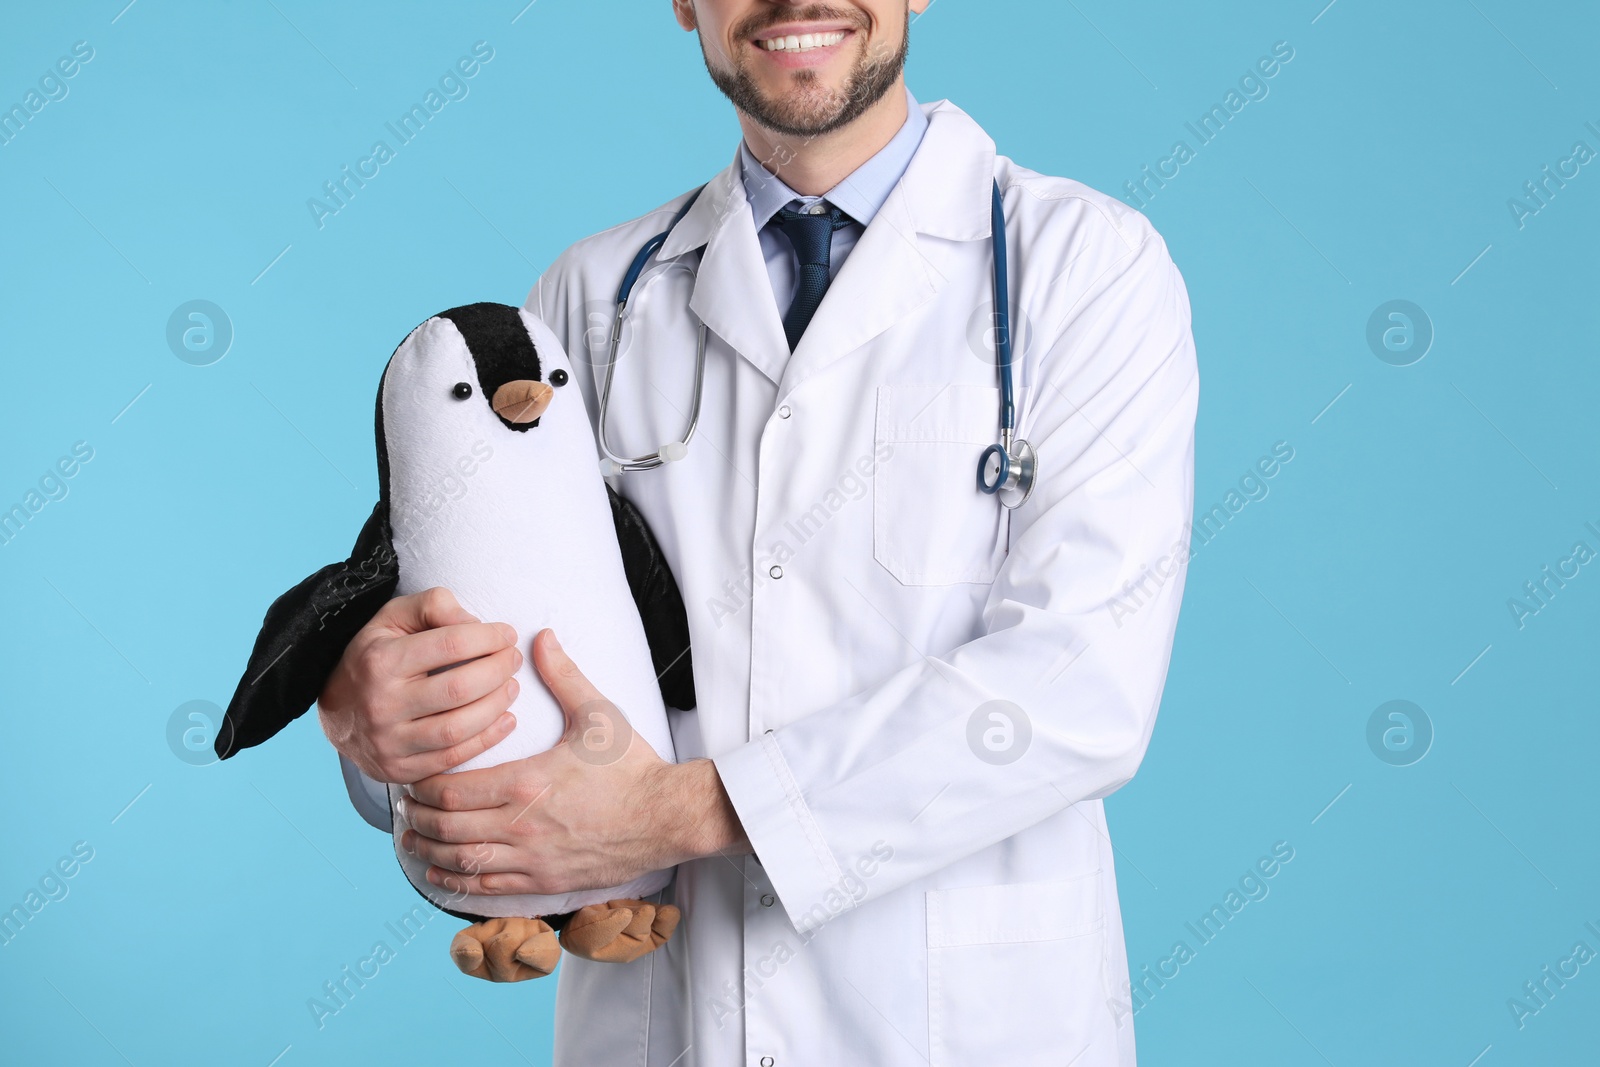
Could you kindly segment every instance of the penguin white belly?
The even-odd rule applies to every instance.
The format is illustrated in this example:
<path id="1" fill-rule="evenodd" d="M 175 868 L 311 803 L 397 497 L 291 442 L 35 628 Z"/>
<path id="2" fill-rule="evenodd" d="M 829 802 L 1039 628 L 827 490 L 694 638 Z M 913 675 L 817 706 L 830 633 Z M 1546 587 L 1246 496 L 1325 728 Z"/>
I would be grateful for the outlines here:
<path id="1" fill-rule="evenodd" d="M 628 586 L 589 421 L 577 386 L 557 390 L 536 425 L 518 431 L 505 426 L 481 392 L 472 355 L 453 323 L 435 318 L 418 327 L 396 352 L 385 373 L 381 400 L 393 537 L 399 570 L 398 596 L 444 585 L 475 617 L 514 626 L 525 658 L 516 675 L 521 689 L 511 708 L 518 722 L 510 737 L 455 770 L 493 766 L 548 750 L 565 732 L 562 711 L 532 667 L 531 639 L 549 626 L 573 660 L 604 696 L 624 713 L 636 736 L 669 762 L 675 757 L 647 638 Z M 390 786 L 396 854 L 413 886 L 437 905 L 467 915 L 498 917 L 561 914 L 590 904 L 654 893 L 667 883 L 670 872 L 653 872 L 627 884 L 560 895 L 462 896 L 428 883 L 425 864 L 398 846 L 409 824 L 395 802 L 406 787 Z M 571 375 L 566 355 L 545 325 L 523 312 L 524 323 L 535 340 L 544 381 Z M 471 386 L 469 399 L 453 392 L 462 382 Z"/>

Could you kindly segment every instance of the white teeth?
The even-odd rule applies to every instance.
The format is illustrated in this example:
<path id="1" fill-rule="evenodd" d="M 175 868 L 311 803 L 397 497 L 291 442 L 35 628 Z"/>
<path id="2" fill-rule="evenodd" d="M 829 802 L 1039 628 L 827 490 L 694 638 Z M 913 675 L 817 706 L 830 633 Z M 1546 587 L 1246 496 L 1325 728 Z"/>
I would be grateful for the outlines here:
<path id="1" fill-rule="evenodd" d="M 842 31 L 825 33 L 794 35 L 772 38 L 759 42 L 760 46 L 769 51 L 804 52 L 819 48 L 829 47 L 842 41 L 845 35 Z"/>

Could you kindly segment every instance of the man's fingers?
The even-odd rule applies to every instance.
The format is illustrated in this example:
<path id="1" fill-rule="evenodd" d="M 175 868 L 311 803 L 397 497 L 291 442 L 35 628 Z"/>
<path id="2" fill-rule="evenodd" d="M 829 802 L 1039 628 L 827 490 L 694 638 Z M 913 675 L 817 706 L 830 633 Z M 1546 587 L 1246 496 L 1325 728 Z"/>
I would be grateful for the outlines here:
<path id="1" fill-rule="evenodd" d="M 446 811 L 460 811 L 499 808 L 507 805 L 519 810 L 538 794 L 531 783 L 519 775 L 523 762 L 516 761 L 496 766 L 448 774 L 440 773 L 420 780 L 411 785 L 412 796 L 423 804 Z"/>
<path id="2" fill-rule="evenodd" d="M 509 681 L 522 662 L 522 654 L 515 647 L 506 647 L 498 651 L 417 681 L 407 687 L 408 701 L 412 706 L 406 710 L 414 717 L 461 708 L 494 692 Z"/>
<path id="3" fill-rule="evenodd" d="M 521 684 L 513 677 L 492 691 L 463 706 L 413 719 L 397 728 L 397 742 L 406 755 L 454 750 L 492 727 L 504 725 L 500 721 L 514 701 Z M 457 765 L 453 762 L 440 770 Z M 514 726 L 514 717 L 509 724 Z"/>
<path id="4" fill-rule="evenodd" d="M 433 807 L 408 796 L 401 799 L 403 814 L 416 833 L 429 840 L 445 844 L 471 844 L 493 839 L 501 834 L 504 827 L 504 816 L 496 809 L 483 809 L 455 812 Z"/>
<path id="5" fill-rule="evenodd" d="M 517 635 L 512 627 L 504 623 L 483 623 L 474 620 L 448 624 L 421 632 L 409 632 L 395 641 L 395 649 L 399 653 L 397 671 L 403 677 L 423 676 L 440 669 L 493 654 L 517 646 Z"/>
<path id="6" fill-rule="evenodd" d="M 548 887 L 537 887 L 531 878 L 521 873 L 490 873 L 475 875 L 466 875 L 432 867 L 428 871 L 430 882 L 443 887 L 451 893 L 480 896 L 494 896 L 549 893 Z"/>
<path id="7" fill-rule="evenodd" d="M 515 716 L 503 711 L 487 728 L 461 742 L 447 748 L 420 752 L 401 757 L 396 762 L 401 782 L 408 784 L 443 774 L 487 750 L 512 733 L 516 724 Z"/>
<path id="8" fill-rule="evenodd" d="M 401 837 L 401 847 L 425 862 L 447 873 L 473 875 L 508 872 L 515 869 L 516 857 L 512 848 L 503 843 L 481 841 L 465 844 L 451 844 L 435 841 L 412 830 L 407 830 Z"/>
<path id="9" fill-rule="evenodd" d="M 465 610 L 447 588 L 439 586 L 417 593 L 391 599 L 380 611 L 377 618 L 381 623 L 399 632 L 413 634 L 443 626 L 478 622 L 477 617 Z"/>

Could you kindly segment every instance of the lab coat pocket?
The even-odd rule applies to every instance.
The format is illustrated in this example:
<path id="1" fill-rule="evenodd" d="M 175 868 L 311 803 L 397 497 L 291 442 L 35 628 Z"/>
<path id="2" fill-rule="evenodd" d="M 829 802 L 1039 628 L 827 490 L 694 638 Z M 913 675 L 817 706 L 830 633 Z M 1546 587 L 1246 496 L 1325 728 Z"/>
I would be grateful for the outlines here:
<path id="1" fill-rule="evenodd" d="M 904 585 L 938 585 L 993 582 L 1005 553 L 1005 523 L 999 501 L 977 489 L 977 463 L 984 449 L 998 438 L 999 388 L 960 383 L 886 385 L 877 388 L 875 451 L 881 464 L 874 478 L 873 545 L 874 558 Z"/>
<path id="2" fill-rule="evenodd" d="M 1086 1067 L 1117 1062 L 1118 1051 L 1105 979 L 1105 924 L 1100 895 L 1100 871 L 1066 881 L 947 889 L 927 892 L 927 931 L 929 982 L 929 1042 L 931 1067 L 969 1067 L 974 1064 L 1039 1065 Z"/>

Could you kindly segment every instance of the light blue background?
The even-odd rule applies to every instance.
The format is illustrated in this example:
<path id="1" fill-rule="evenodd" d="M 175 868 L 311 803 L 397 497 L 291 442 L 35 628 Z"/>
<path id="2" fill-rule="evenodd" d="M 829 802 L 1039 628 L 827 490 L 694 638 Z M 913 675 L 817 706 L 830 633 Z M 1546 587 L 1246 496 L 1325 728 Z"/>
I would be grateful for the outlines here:
<path id="1" fill-rule="evenodd" d="M 1576 1064 L 1600 1057 L 1600 963 L 1586 967 L 1519 1031 L 1505 1003 L 1600 924 L 1595 643 L 1600 566 L 1590 564 L 1520 630 L 1505 603 L 1581 539 L 1600 549 L 1595 406 L 1600 164 L 1590 164 L 1519 230 L 1506 202 L 1581 139 L 1600 151 L 1594 5 L 1473 0 L 1186 4 L 941 0 L 914 27 L 909 83 L 922 101 L 952 98 L 1022 164 L 1118 193 L 1281 40 L 1295 57 L 1148 206 L 1189 285 L 1203 378 L 1196 503 L 1209 509 L 1279 440 L 1295 457 L 1195 558 L 1160 723 L 1141 775 L 1110 802 L 1132 964 L 1155 964 L 1275 841 L 1291 843 L 1296 858 L 1137 1015 L 1144 1064 Z M 0 905 L 16 903 L 78 840 L 94 857 L 0 954 L 0 1037 L 8 1062 L 295 1065 L 358 1062 L 548 1063 L 553 982 L 497 988 L 456 975 L 443 954 L 455 920 L 433 922 L 319 1031 L 305 1003 L 417 903 L 381 839 L 353 814 L 313 717 L 228 765 L 186 766 L 167 746 L 167 719 L 186 700 L 228 701 L 267 602 L 312 569 L 344 555 L 376 496 L 370 409 L 380 368 L 409 327 L 438 309 L 478 299 L 517 302 L 565 246 L 695 186 L 731 160 L 738 129 L 666 2 L 366 4 L 110 2 L 7 6 L 0 42 L 0 103 L 12 104 L 79 39 L 95 56 L 0 154 L 6 416 L 0 424 L 0 505 L 10 507 L 80 439 L 95 456 L 0 554 L 5 613 Z M 494 60 L 322 230 L 304 204 L 480 39 Z M 174 307 L 198 297 L 226 308 L 237 334 L 224 360 L 199 368 L 175 359 L 163 336 Z M 1437 333 L 1427 358 L 1403 368 L 1378 360 L 1364 338 L 1372 310 L 1397 297 L 1422 305 Z M 1368 716 L 1391 698 L 1421 705 L 1437 733 L 1425 759 L 1404 768 L 1380 762 L 1365 740 Z"/>

